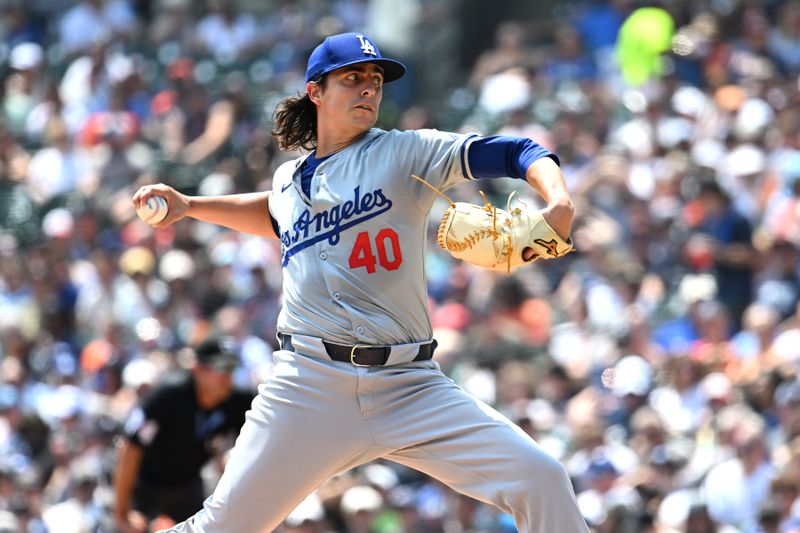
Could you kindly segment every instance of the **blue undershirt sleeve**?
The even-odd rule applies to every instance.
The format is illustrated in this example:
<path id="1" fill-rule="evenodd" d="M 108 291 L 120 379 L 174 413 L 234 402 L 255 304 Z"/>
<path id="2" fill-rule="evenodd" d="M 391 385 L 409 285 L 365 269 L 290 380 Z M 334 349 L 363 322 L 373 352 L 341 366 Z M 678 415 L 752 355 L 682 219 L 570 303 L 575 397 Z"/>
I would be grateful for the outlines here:
<path id="1" fill-rule="evenodd" d="M 467 152 L 467 172 L 472 179 L 481 178 L 511 177 L 520 179 L 524 179 L 528 167 L 537 160 L 543 157 L 549 157 L 560 165 L 558 157 L 542 146 L 527 138 L 506 136 L 490 136 L 486 137 L 474 137 L 465 144 L 464 148 Z"/>

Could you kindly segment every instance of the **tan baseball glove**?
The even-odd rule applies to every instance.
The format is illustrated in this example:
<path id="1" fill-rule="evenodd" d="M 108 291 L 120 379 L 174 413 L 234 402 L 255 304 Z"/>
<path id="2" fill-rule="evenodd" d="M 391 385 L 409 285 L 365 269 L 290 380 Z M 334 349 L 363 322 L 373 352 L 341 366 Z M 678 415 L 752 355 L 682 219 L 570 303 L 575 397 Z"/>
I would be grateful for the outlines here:
<path id="1" fill-rule="evenodd" d="M 511 207 L 517 192 L 510 193 L 505 210 L 492 206 L 482 191 L 484 206 L 463 202 L 453 202 L 441 193 L 450 202 L 450 206 L 442 217 L 438 232 L 438 244 L 457 258 L 480 267 L 494 270 L 510 272 L 520 266 L 538 259 L 552 259 L 561 257 L 573 250 L 572 238 L 564 240 L 552 229 L 543 217 L 540 211 L 529 212 L 525 203 L 517 201 L 523 206 Z M 533 249 L 537 255 L 527 261 L 523 258 L 523 251 L 527 248 Z"/>

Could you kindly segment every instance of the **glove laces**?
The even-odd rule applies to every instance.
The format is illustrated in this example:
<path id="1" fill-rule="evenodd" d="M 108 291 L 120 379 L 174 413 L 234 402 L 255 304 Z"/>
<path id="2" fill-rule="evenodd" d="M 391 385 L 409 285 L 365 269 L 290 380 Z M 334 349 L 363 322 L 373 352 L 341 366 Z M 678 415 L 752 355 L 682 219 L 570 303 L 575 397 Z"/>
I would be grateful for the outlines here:
<path id="1" fill-rule="evenodd" d="M 511 273 L 511 262 L 513 251 L 513 244 L 511 236 L 508 232 L 501 233 L 497 231 L 497 207 L 492 205 L 483 191 L 478 190 L 484 201 L 483 210 L 487 211 L 492 217 L 492 228 L 486 228 L 474 231 L 466 236 L 460 241 L 448 241 L 446 237 L 446 223 L 449 217 L 444 217 L 440 223 L 437 234 L 437 241 L 443 249 L 458 252 L 472 248 L 481 240 L 488 238 L 495 240 L 502 236 L 504 240 L 504 251 L 507 257 L 507 272 Z M 445 194 L 422 178 L 412 174 L 411 177 L 419 181 L 449 202 L 451 208 L 456 208 L 456 203 Z M 519 208 L 511 208 L 512 199 L 517 195 L 517 191 L 511 191 L 507 201 L 507 211 L 511 217 L 520 215 L 523 211 Z M 506 227 L 513 225 L 510 217 L 505 220 Z"/>

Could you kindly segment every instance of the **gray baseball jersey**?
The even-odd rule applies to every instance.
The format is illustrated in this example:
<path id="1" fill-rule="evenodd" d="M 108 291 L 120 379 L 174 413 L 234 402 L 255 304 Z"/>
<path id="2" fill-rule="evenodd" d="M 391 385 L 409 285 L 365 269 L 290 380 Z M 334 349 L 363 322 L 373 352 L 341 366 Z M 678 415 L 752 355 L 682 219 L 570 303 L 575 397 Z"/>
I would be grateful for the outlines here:
<path id="1" fill-rule="evenodd" d="M 279 224 L 284 270 L 284 305 L 277 330 L 292 337 L 275 354 L 273 372 L 259 388 L 221 480 L 199 513 L 169 530 L 178 533 L 257 533 L 274 530 L 300 501 L 331 476 L 381 457 L 413 468 L 440 480 L 457 491 L 493 505 L 512 515 L 519 530 L 528 533 L 588 533 L 564 468 L 515 425 L 491 407 L 470 396 L 442 373 L 436 360 L 414 360 L 414 355 L 431 337 L 424 267 L 426 224 L 435 193 L 410 176 L 419 175 L 441 191 L 470 177 L 467 158 L 470 136 L 428 130 L 400 132 L 372 129 L 360 140 L 319 163 L 311 181 L 310 198 L 302 191 L 301 158 L 283 165 L 276 171 L 269 203 L 272 216 Z M 385 366 L 361 366 L 329 358 L 327 343 L 393 345 Z"/>
<path id="2" fill-rule="evenodd" d="M 285 274 L 283 283 L 284 307 L 278 321 L 278 331 L 309 335 L 344 344 L 392 345 L 429 340 L 432 334 L 428 310 L 424 262 L 427 215 L 435 198 L 435 193 L 410 176 L 415 173 L 442 191 L 470 177 L 466 168 L 466 149 L 471 136 L 430 130 L 405 131 L 372 129 L 356 143 L 319 164 L 311 184 L 311 198 L 306 197 L 300 185 L 300 169 L 304 158 L 285 163 L 276 171 L 270 203 L 270 212 L 279 225 Z"/>

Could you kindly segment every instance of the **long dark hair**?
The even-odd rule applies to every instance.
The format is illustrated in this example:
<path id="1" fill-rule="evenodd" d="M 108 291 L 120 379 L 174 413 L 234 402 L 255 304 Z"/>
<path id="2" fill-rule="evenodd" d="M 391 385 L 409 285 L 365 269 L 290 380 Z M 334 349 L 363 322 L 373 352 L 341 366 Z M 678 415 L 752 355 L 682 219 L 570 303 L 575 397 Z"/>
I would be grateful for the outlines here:
<path id="1" fill-rule="evenodd" d="M 315 149 L 317 141 L 317 116 L 316 107 L 306 92 L 295 97 L 287 97 L 280 101 L 273 115 L 274 127 L 271 133 L 273 137 L 278 143 L 282 150 L 294 150 L 302 148 L 308 150 Z M 323 76 L 317 83 L 324 87 L 325 77 Z"/>

